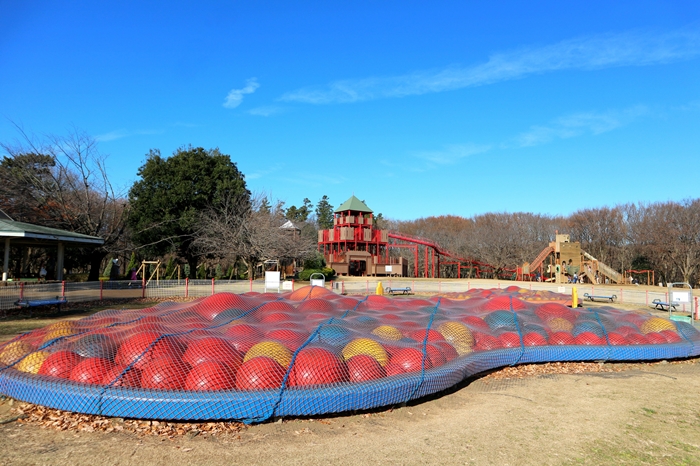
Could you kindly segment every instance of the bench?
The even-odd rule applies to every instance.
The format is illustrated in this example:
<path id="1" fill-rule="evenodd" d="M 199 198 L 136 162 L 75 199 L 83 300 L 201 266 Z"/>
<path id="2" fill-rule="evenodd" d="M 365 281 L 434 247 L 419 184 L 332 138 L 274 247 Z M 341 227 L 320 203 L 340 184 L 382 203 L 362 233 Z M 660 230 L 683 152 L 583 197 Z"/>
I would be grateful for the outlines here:
<path id="1" fill-rule="evenodd" d="M 663 302 L 659 299 L 654 299 L 652 302 L 652 307 L 662 310 L 670 310 L 671 307 L 673 311 L 677 309 L 678 303 L 673 303 Z"/>
<path id="2" fill-rule="evenodd" d="M 385 291 L 389 294 L 393 295 L 400 294 L 405 294 L 403 295 L 411 294 L 411 288 L 410 287 L 398 288 L 393 288 L 387 287 Z"/>
<path id="3" fill-rule="evenodd" d="M 19 307 L 24 308 L 30 308 L 30 317 L 31 315 L 31 308 L 35 307 L 57 305 L 59 313 L 62 304 L 67 304 L 67 299 L 64 297 L 56 296 L 55 298 L 43 299 L 21 299 L 15 302 L 14 304 Z"/>
<path id="4" fill-rule="evenodd" d="M 591 295 L 588 293 L 584 293 L 584 299 L 594 302 L 597 300 L 602 301 L 607 301 L 611 303 L 614 302 L 617 297 L 616 295 Z"/>

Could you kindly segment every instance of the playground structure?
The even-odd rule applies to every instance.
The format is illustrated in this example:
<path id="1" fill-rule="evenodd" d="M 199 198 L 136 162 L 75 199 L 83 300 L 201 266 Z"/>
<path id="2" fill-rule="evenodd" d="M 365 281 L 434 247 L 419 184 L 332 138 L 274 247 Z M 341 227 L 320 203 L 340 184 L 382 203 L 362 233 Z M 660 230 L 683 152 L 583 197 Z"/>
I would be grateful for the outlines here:
<path id="1" fill-rule="evenodd" d="M 557 232 L 554 241 L 544 248 L 532 262 L 524 264 L 518 271 L 518 279 L 532 279 L 533 275 L 543 277 L 542 280 L 560 283 L 567 282 L 569 277 L 576 275 L 581 280 L 586 280 L 591 283 L 613 283 L 617 284 L 624 283 L 625 276 L 583 250 L 579 242 L 571 242 L 569 234 L 561 234 Z"/>
<path id="2" fill-rule="evenodd" d="M 353 195 L 334 211 L 333 229 L 322 230 L 318 232 L 318 249 L 324 256 L 327 266 L 333 268 L 338 275 L 353 276 L 406 276 L 408 264 L 404 258 L 394 258 L 389 256 L 388 231 L 375 228 L 375 223 L 372 210 L 363 202 Z"/>
<path id="3" fill-rule="evenodd" d="M 515 275 L 515 269 L 498 269 L 488 264 L 460 256 L 448 250 L 431 240 L 398 232 L 376 229 L 372 210 L 363 202 L 353 195 L 335 211 L 333 228 L 318 232 L 318 247 L 324 256 L 328 266 L 334 269 L 339 276 L 393 276 L 404 277 L 408 276 L 408 261 L 401 257 L 390 257 L 389 250 L 403 248 L 413 251 L 413 277 L 440 278 L 442 267 L 454 266 L 457 278 L 480 278 L 486 276 L 494 278 L 500 275 L 510 279 Z"/>

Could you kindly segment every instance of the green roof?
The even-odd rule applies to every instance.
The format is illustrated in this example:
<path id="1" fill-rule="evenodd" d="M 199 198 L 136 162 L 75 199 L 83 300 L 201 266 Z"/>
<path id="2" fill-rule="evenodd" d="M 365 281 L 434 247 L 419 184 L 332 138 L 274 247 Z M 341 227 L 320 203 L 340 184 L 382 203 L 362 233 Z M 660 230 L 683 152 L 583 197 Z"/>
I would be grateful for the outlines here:
<path id="1" fill-rule="evenodd" d="M 87 244 L 100 245 L 104 244 L 104 239 L 99 237 L 91 236 L 68 231 L 4 219 L 0 219 L 0 237 L 5 238 L 7 237 L 19 239 L 29 239 L 42 242 L 51 242 L 56 241 Z"/>
<path id="2" fill-rule="evenodd" d="M 347 211 L 352 211 L 366 213 L 374 213 L 371 209 L 367 207 L 365 203 L 353 195 L 336 209 L 334 213 L 339 213 Z"/>

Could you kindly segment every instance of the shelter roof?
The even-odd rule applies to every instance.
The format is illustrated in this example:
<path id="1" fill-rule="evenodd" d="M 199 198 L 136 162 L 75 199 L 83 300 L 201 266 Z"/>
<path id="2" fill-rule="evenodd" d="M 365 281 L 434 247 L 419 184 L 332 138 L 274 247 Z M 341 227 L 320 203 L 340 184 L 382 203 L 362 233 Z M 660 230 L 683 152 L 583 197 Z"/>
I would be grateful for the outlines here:
<path id="1" fill-rule="evenodd" d="M 367 207 L 365 203 L 353 195 L 334 211 L 334 213 L 339 213 L 347 211 L 352 211 L 366 213 L 374 213 L 371 209 Z"/>
<path id="2" fill-rule="evenodd" d="M 286 229 L 291 230 L 293 229 L 296 230 L 300 230 L 300 228 L 295 225 L 291 220 L 288 220 L 278 228 L 282 229 Z"/>
<path id="3" fill-rule="evenodd" d="M 9 237 L 13 239 L 13 245 L 26 239 L 26 242 L 49 244 L 57 242 L 75 243 L 83 245 L 93 245 L 98 246 L 104 243 L 103 238 L 52 228 L 0 218 L 0 238 L 5 238 Z"/>

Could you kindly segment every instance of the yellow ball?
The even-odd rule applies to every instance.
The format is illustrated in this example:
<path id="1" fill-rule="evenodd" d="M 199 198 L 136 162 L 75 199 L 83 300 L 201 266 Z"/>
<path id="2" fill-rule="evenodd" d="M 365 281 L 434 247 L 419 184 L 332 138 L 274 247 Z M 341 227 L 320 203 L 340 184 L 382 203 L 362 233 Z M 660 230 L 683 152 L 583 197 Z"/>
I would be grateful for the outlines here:
<path id="1" fill-rule="evenodd" d="M 659 332 L 665 330 L 669 330 L 676 331 L 675 325 L 669 320 L 663 318 L 657 317 L 652 317 L 644 322 L 639 329 L 645 334 L 653 332 Z"/>
<path id="2" fill-rule="evenodd" d="M 73 329 L 65 327 L 60 328 L 56 328 L 48 332 L 44 337 L 42 341 L 45 342 L 52 340 L 56 338 L 69 336 L 73 334 Z"/>
<path id="3" fill-rule="evenodd" d="M 562 331 L 569 332 L 573 330 L 574 325 L 569 321 L 560 317 L 556 317 L 548 321 L 549 328 L 554 332 Z"/>
<path id="4" fill-rule="evenodd" d="M 38 351 L 29 354 L 25 357 L 15 366 L 19 371 L 36 374 L 39 370 L 46 359 L 50 354 L 46 351 Z"/>
<path id="5" fill-rule="evenodd" d="M 342 353 L 345 360 L 347 360 L 357 355 L 367 355 L 378 361 L 381 366 L 385 366 L 388 362 L 389 358 L 387 353 L 380 343 L 368 338 L 359 338 L 350 342 L 343 348 Z"/>
<path id="6" fill-rule="evenodd" d="M 259 356 L 269 357 L 279 363 L 282 367 L 287 368 L 291 362 L 292 354 L 287 348 L 278 342 L 268 341 L 263 341 L 250 348 L 244 357 L 244 362 Z"/>
<path id="7" fill-rule="evenodd" d="M 459 322 L 450 321 L 442 324 L 438 327 L 438 330 L 448 342 L 452 345 L 460 356 L 471 352 L 475 342 L 472 332 L 467 326 Z"/>
<path id="8" fill-rule="evenodd" d="M 65 321 L 60 321 L 52 324 L 46 327 L 49 332 L 52 331 L 60 329 L 66 329 L 71 330 L 71 333 L 75 328 L 75 323 L 72 321 L 63 320 Z"/>
<path id="9" fill-rule="evenodd" d="M 6 346 L 0 352 L 0 362 L 4 365 L 9 365 L 17 361 L 26 355 L 33 350 L 33 346 L 25 341 L 20 340 L 10 343 Z"/>
<path id="10" fill-rule="evenodd" d="M 376 335 L 383 339 L 388 340 L 397 341 L 402 339 L 403 335 L 398 329 L 392 326 L 387 325 L 383 325 L 376 328 L 372 331 L 372 334 Z"/>

